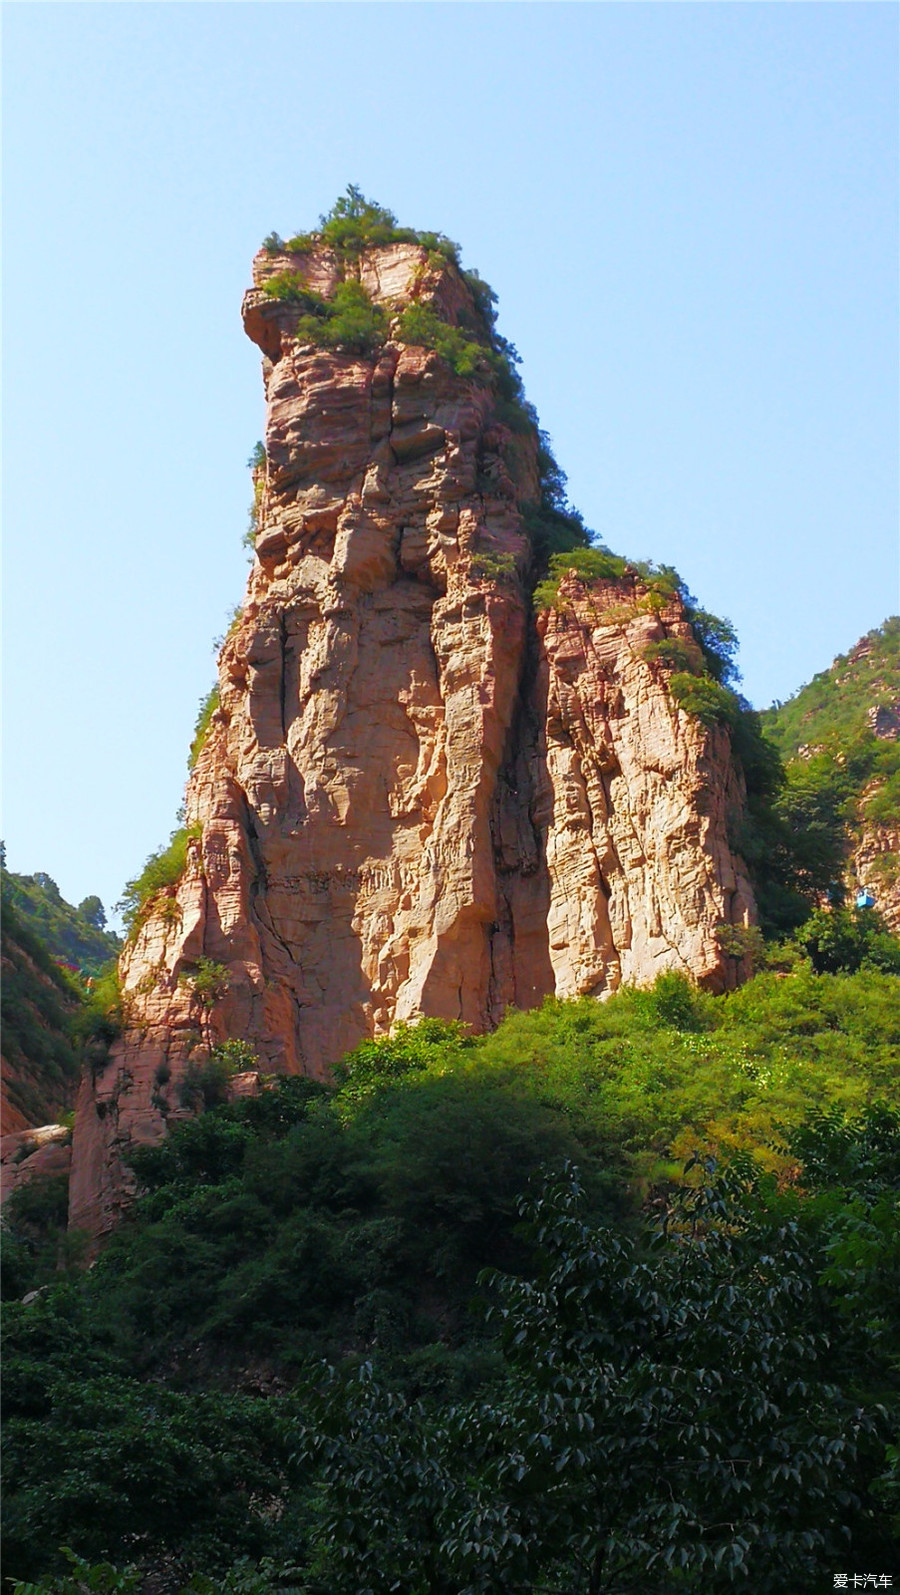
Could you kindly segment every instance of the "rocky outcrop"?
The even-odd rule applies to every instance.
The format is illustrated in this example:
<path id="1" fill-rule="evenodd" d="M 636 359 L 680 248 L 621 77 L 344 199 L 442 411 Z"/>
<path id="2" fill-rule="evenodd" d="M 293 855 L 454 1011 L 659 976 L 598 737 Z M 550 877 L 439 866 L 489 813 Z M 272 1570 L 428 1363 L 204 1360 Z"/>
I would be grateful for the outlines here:
<path id="1" fill-rule="evenodd" d="M 880 783 L 876 783 L 870 793 L 864 794 L 860 809 L 861 817 L 852 837 L 847 879 L 850 895 L 861 890 L 874 899 L 878 911 L 891 933 L 900 936 L 900 822 L 873 819 L 866 813 L 866 797 L 880 792 Z"/>
<path id="2" fill-rule="evenodd" d="M 0 1139 L 0 1204 L 16 1190 L 36 1177 L 58 1176 L 67 1177 L 70 1171 L 72 1131 L 67 1125 L 53 1124 L 2 1135 Z"/>
<path id="3" fill-rule="evenodd" d="M 593 586 L 565 577 L 556 607 L 534 617 L 528 595 L 533 554 L 522 511 L 540 498 L 537 434 L 501 402 L 489 370 L 462 377 L 437 352 L 399 340 L 395 313 L 413 299 L 432 305 L 447 323 L 473 327 L 479 315 L 460 271 L 413 244 L 368 250 L 359 266 L 362 283 L 392 317 L 392 335 L 370 355 L 327 349 L 297 341 L 297 307 L 266 296 L 265 277 L 290 267 L 323 297 L 333 292 L 341 263 L 322 248 L 297 259 L 258 255 L 244 325 L 262 351 L 267 406 L 266 461 L 256 474 L 258 535 L 243 611 L 220 652 L 218 705 L 187 789 L 188 865 L 178 885 L 157 896 L 120 962 L 128 1024 L 108 1063 L 80 1089 L 72 1184 L 72 1222 L 97 1233 L 110 1224 L 128 1191 L 120 1154 L 129 1143 L 154 1140 L 178 1112 L 185 1071 L 227 1037 L 250 1041 L 264 1072 L 303 1072 L 320 1078 L 356 1042 L 423 1014 L 459 1019 L 481 1031 L 512 1005 L 533 1006 L 549 994 L 599 996 L 674 967 L 719 990 L 734 978 L 734 960 L 721 957 L 715 928 L 753 918 L 752 892 L 726 838 L 743 800 L 725 729 L 706 727 L 672 700 L 666 668 L 646 657 L 649 642 L 691 635 L 678 598 L 661 601 L 635 575 Z"/>
<path id="4" fill-rule="evenodd" d="M 874 705 L 867 711 L 867 724 L 877 738 L 896 741 L 900 736 L 900 703 Z"/>

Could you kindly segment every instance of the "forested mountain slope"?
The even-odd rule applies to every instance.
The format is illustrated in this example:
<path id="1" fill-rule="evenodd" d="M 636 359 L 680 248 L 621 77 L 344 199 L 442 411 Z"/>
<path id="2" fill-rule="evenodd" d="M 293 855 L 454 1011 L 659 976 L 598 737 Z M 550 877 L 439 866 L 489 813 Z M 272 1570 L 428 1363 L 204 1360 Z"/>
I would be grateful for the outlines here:
<path id="1" fill-rule="evenodd" d="M 900 618 L 894 616 L 865 637 L 784 704 L 776 705 L 761 716 L 766 735 L 776 744 L 786 764 L 787 789 L 779 803 L 789 824 L 816 862 L 819 888 L 842 884 L 849 894 L 867 893 L 891 929 L 900 931 Z"/>
<path id="2" fill-rule="evenodd" d="M 810 750 L 836 736 L 848 744 L 869 729 L 885 737 L 900 734 L 900 617 L 893 616 L 867 634 L 847 654 L 839 655 L 828 669 L 821 672 L 785 702 L 776 704 L 762 715 L 767 735 L 775 742 L 785 759 L 795 758 L 803 748 Z"/>
<path id="3" fill-rule="evenodd" d="M 2 867 L 2 903 L 11 905 L 18 916 L 41 940 L 50 955 L 91 977 L 121 950 L 121 938 L 106 929 L 106 913 L 98 896 L 89 897 L 76 907 L 63 898 L 55 881 L 43 871 L 28 876 L 10 872 Z"/>
<path id="4" fill-rule="evenodd" d="M 0 892 L 2 896 L 2 1126 L 4 1134 L 48 1123 L 73 1107 L 80 1071 L 72 1030 L 73 1019 L 81 1006 L 85 992 L 71 976 L 79 972 L 90 980 L 120 950 L 120 938 L 104 930 L 105 914 L 99 897 L 88 898 L 76 908 L 63 899 L 53 879 L 41 871 L 32 876 L 13 874 L 0 862 Z"/>
<path id="5" fill-rule="evenodd" d="M 2 984 L 0 988 L 0 1009 L 2 1016 L 2 1134 L 50 1122 L 74 1105 L 80 1069 L 71 1033 L 73 1016 L 80 1006 L 80 997 L 66 973 L 60 969 L 30 926 L 7 901 L 2 914 Z"/>

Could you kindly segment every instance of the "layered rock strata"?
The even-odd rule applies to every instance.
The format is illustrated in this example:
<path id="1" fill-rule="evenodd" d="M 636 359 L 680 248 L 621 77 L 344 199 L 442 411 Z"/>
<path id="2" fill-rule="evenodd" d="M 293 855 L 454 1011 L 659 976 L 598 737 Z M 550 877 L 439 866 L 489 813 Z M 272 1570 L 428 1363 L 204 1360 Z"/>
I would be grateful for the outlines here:
<path id="1" fill-rule="evenodd" d="M 528 595 L 533 556 L 522 509 L 540 498 L 536 431 L 508 424 L 489 371 L 463 378 L 435 351 L 399 341 L 396 312 L 418 299 L 451 324 L 476 326 L 479 314 L 461 273 L 412 244 L 368 250 L 359 266 L 362 283 L 393 318 L 389 340 L 368 356 L 299 343 L 296 308 L 265 295 L 264 278 L 290 267 L 326 298 L 339 278 L 340 261 L 323 248 L 296 259 L 260 254 L 244 307 L 245 328 L 262 350 L 267 409 L 265 464 L 257 470 L 258 537 L 243 610 L 219 656 L 219 705 L 187 789 L 188 863 L 180 883 L 155 899 L 120 962 L 129 1023 L 109 1062 L 82 1086 L 76 1122 L 71 1221 L 96 1233 L 111 1223 L 128 1190 L 119 1155 L 129 1142 L 154 1140 L 179 1108 L 178 1087 L 188 1065 L 227 1037 L 250 1041 L 263 1072 L 300 1072 L 320 1077 L 355 1043 L 423 1014 L 458 1019 L 482 1031 L 511 1004 L 528 1008 L 550 994 L 604 996 L 623 982 L 649 982 L 662 969 L 681 969 L 715 990 L 735 979 L 735 961 L 721 956 L 716 927 L 753 919 L 752 893 L 727 832 L 743 801 L 725 729 L 705 727 L 670 697 L 667 669 L 645 658 L 647 643 L 691 634 L 678 599 L 661 601 L 634 575 L 588 587 L 572 575 L 563 580 L 557 607 L 534 616 Z"/>

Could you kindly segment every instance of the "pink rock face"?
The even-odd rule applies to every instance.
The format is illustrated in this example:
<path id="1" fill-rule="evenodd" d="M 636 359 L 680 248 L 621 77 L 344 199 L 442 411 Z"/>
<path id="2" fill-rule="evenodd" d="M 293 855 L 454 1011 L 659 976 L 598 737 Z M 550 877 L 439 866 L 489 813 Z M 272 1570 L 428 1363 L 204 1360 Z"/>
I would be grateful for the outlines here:
<path id="1" fill-rule="evenodd" d="M 158 898 L 120 963 L 129 1024 L 104 1071 L 82 1084 L 76 1126 L 70 1221 L 98 1236 L 129 1196 L 121 1155 L 130 1143 L 156 1140 L 179 1108 L 178 1088 L 189 1062 L 226 1037 L 250 1041 L 262 1070 L 322 1077 L 357 1042 L 423 1015 L 460 1019 L 480 1031 L 498 1021 L 508 1004 L 531 1007 L 549 994 L 603 993 L 676 967 L 719 989 L 731 980 L 717 946 L 716 924 L 749 922 L 753 895 L 727 841 L 726 820 L 743 802 L 725 731 L 708 730 L 673 704 L 663 669 L 642 659 L 647 641 L 690 633 L 677 600 L 657 615 L 636 578 L 591 592 L 569 579 L 560 610 L 533 617 L 527 595 L 532 554 L 520 507 L 539 498 L 536 433 L 514 433 L 501 421 L 491 381 L 460 377 L 434 352 L 389 341 L 371 358 L 299 344 L 296 307 L 268 299 L 259 284 L 276 270 L 302 270 L 318 293 L 333 291 L 338 265 L 326 250 L 298 258 L 257 256 L 244 326 L 262 350 L 267 405 L 266 466 L 257 474 L 258 536 L 243 612 L 220 652 L 220 703 L 187 790 L 187 823 L 197 829 L 181 884 Z M 393 314 L 414 296 L 432 302 L 451 320 L 474 311 L 465 282 L 452 264 L 434 265 L 417 245 L 368 250 L 360 271 L 370 294 Z M 204 1006 L 193 981 L 200 957 L 224 966 L 223 993 Z"/>
<path id="2" fill-rule="evenodd" d="M 6 1201 L 11 1194 L 36 1176 L 65 1176 L 69 1174 L 71 1162 L 71 1132 L 66 1126 L 54 1124 L 5 1134 L 0 1139 L 0 1204 Z"/>

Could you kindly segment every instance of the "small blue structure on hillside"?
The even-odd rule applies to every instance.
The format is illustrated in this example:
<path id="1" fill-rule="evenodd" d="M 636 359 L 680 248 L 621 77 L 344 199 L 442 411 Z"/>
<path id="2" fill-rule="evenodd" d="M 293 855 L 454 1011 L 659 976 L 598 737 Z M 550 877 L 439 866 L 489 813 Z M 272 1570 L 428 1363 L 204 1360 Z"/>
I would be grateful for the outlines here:
<path id="1" fill-rule="evenodd" d="M 857 895 L 856 902 L 857 909 L 872 908 L 875 906 L 875 898 L 864 889 L 860 889 Z"/>

